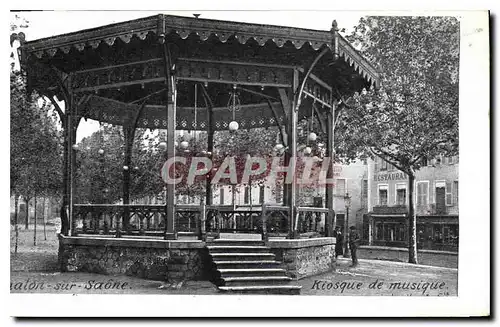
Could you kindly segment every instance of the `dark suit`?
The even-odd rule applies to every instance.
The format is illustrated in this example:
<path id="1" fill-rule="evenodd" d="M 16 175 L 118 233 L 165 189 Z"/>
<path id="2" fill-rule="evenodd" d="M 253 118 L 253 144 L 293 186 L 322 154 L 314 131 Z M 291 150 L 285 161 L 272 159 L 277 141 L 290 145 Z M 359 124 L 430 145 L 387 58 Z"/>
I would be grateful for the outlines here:
<path id="1" fill-rule="evenodd" d="M 335 256 L 343 255 L 344 249 L 343 251 L 344 240 L 344 236 L 342 233 L 338 232 L 337 231 L 336 237 L 335 252 Z"/>
<path id="2" fill-rule="evenodd" d="M 355 230 L 351 230 L 350 234 L 349 235 L 349 245 L 351 253 L 352 261 L 352 265 L 354 265 L 354 266 L 358 264 L 357 255 L 357 249 L 359 245 L 360 241 L 360 237 L 359 233 Z"/>

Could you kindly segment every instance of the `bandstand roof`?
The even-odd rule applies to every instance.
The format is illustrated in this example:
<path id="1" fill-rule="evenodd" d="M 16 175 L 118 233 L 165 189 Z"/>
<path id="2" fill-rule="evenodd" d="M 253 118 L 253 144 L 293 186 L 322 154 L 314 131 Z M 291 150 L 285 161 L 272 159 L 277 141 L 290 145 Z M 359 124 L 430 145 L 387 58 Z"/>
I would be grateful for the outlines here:
<path id="1" fill-rule="evenodd" d="M 299 82 L 316 56 L 326 47 L 332 50 L 322 57 L 313 70 L 313 74 L 305 86 L 305 97 L 299 110 L 299 117 L 310 115 L 312 101 L 322 107 L 328 107 L 332 98 L 337 98 L 339 94 L 346 96 L 378 84 L 378 71 L 341 36 L 337 34 L 337 43 L 333 43 L 335 32 L 287 27 L 164 15 L 157 15 L 144 18 L 27 42 L 20 47 L 21 64 L 27 70 L 29 86 L 48 96 L 56 95 L 59 99 L 63 99 L 61 80 L 65 81 L 64 86 L 74 94 L 78 114 L 83 117 L 120 125 L 130 125 L 145 100 L 145 106 L 137 120 L 137 127 L 150 128 L 166 128 L 168 119 L 165 108 L 165 75 L 162 52 L 158 40 L 160 31 L 164 33 L 175 61 L 177 88 L 177 129 L 207 129 L 207 108 L 198 86 L 196 96 L 194 84 L 204 85 L 214 105 L 213 129 L 217 130 L 226 129 L 233 113 L 227 108 L 231 91 L 236 84 L 241 105 L 235 116 L 242 128 L 274 126 L 286 116 L 281 106 L 278 88 L 290 88 L 294 80 L 293 70 L 299 69 Z M 334 52 L 338 52 L 339 60 L 334 61 Z M 273 105 L 275 114 L 268 106 Z"/>

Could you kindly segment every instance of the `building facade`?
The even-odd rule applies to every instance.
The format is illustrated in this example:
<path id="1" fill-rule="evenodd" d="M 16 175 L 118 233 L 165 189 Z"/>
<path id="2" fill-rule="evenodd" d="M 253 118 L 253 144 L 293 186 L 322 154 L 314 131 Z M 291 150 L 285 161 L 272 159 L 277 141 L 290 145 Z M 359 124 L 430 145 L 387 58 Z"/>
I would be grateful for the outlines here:
<path id="1" fill-rule="evenodd" d="M 414 200 L 417 218 L 417 247 L 424 249 L 454 251 L 458 250 L 459 209 L 458 196 L 459 171 L 458 156 L 454 157 L 441 157 L 423 162 L 423 167 L 416 172 L 414 188 Z M 370 245 L 378 245 L 400 247 L 408 247 L 408 176 L 380 158 L 370 161 L 368 165 L 368 215 L 364 216 L 363 227 L 363 237 Z"/>

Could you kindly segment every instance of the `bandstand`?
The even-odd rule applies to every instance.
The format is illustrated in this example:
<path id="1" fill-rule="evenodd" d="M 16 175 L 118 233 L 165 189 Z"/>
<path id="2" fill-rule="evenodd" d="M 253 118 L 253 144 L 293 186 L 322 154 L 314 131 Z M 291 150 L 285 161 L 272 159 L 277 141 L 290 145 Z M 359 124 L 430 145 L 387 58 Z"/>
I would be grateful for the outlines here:
<path id="1" fill-rule="evenodd" d="M 76 151 L 74 147 L 77 129 L 82 118 L 122 126 L 125 137 L 125 154 L 124 165 L 129 167 L 135 128 L 166 129 L 166 158 L 176 157 L 175 130 L 203 130 L 208 134 L 207 151 L 209 158 L 213 152 L 213 135 L 215 131 L 227 130 L 234 121 L 243 129 L 275 126 L 279 128 L 285 149 L 285 163 L 294 163 L 290 158 L 297 156 L 297 122 L 314 114 L 327 138 L 327 157 L 334 152 L 334 122 L 340 97 L 348 97 L 364 88 L 377 87 L 379 73 L 339 34 L 336 22 L 326 31 L 162 15 L 144 18 L 23 43 L 20 48 L 21 65 L 27 72 L 28 86 L 51 99 L 64 99 L 65 112 L 54 103 L 61 116 L 65 134 L 65 159 L 61 241 L 70 249 L 76 246 L 107 246 L 111 245 L 152 248 L 176 248 L 202 249 L 211 237 L 218 238 L 222 230 L 218 221 L 224 217 L 244 216 L 250 219 L 247 232 L 258 233 L 271 245 L 273 236 L 269 231 L 268 217 L 278 214 L 287 220 L 285 235 L 287 244 L 301 238 L 300 218 L 311 214 L 324 216 L 325 226 L 323 233 L 310 243 L 328 245 L 334 217 L 333 184 L 326 187 L 325 209 L 296 206 L 297 184 L 285 184 L 283 203 L 279 205 L 263 205 L 259 210 L 212 205 L 211 187 L 206 188 L 206 199 L 202 205 L 175 205 L 175 184 L 166 184 L 166 203 L 161 205 L 137 205 L 129 203 L 130 170 L 123 170 L 123 204 L 74 204 Z M 229 97 L 236 90 L 239 96 L 240 108 L 237 112 L 226 111 Z M 131 219 L 139 220 L 139 224 L 129 225 Z"/>

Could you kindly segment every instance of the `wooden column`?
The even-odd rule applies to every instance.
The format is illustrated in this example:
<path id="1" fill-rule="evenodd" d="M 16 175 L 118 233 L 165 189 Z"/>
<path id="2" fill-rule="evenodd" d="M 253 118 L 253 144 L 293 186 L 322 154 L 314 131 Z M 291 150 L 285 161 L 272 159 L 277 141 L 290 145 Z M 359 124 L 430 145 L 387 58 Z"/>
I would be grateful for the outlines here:
<path id="1" fill-rule="evenodd" d="M 326 176 L 328 180 L 333 177 L 334 153 L 334 123 L 335 105 L 332 101 L 332 108 L 327 116 L 327 148 L 326 155 L 329 160 L 328 168 Z M 326 206 L 329 210 L 328 216 L 325 222 L 325 230 L 326 236 L 331 236 L 336 224 L 335 214 L 334 207 L 334 186 L 332 183 L 328 183 L 325 190 Z"/>
<path id="2" fill-rule="evenodd" d="M 68 129 L 69 129 L 69 119 L 67 114 L 61 116 L 61 120 L 63 124 L 63 135 L 64 139 L 63 154 L 63 187 L 62 202 L 60 210 L 61 226 L 61 233 L 66 236 L 69 236 L 70 224 L 67 209 L 69 205 L 69 153 L 70 145 Z M 66 109 L 68 105 L 66 102 Z"/>
<path id="3" fill-rule="evenodd" d="M 295 218 L 296 214 L 296 200 L 297 188 L 295 166 L 296 168 L 297 144 L 297 134 L 298 112 L 297 104 L 298 100 L 295 96 L 299 86 L 299 72 L 295 69 L 294 71 L 292 87 L 288 94 L 290 101 L 289 130 L 290 132 L 288 137 L 289 141 L 288 143 L 290 156 L 290 160 L 289 165 L 291 172 L 293 175 L 292 183 L 289 185 L 289 189 L 287 195 L 288 199 L 290 224 L 290 238 L 298 238 Z"/>
<path id="4" fill-rule="evenodd" d="M 157 25 L 158 31 L 157 31 L 160 55 L 163 59 L 163 66 L 165 77 L 165 84 L 167 89 L 165 101 L 166 108 L 167 128 L 167 160 L 171 158 L 175 158 L 175 140 L 176 118 L 176 85 L 174 73 L 174 66 L 172 60 L 172 56 L 166 39 L 167 31 L 164 15 L 159 15 Z M 175 229 L 175 184 L 169 182 L 166 186 L 165 223 L 165 230 L 164 239 L 176 239 L 177 235 Z M 172 171 L 175 177 L 175 165 L 172 165 Z"/>
<path id="5" fill-rule="evenodd" d="M 73 148 L 76 139 L 75 118 L 74 97 L 73 93 L 71 89 L 71 75 L 67 77 L 67 81 L 66 87 L 68 91 L 68 103 L 65 104 L 66 106 L 65 110 L 67 111 L 67 126 L 68 158 L 67 162 L 68 166 L 68 180 L 67 178 L 68 186 L 68 210 L 69 214 L 68 218 L 71 231 L 71 235 L 76 235 L 76 222 L 73 216 L 73 211 L 74 179 L 74 173 L 76 161 L 75 152 Z"/>
<path id="6" fill-rule="evenodd" d="M 130 181 L 131 159 L 133 144 L 135 133 L 135 128 L 132 126 L 123 126 L 124 140 L 125 149 L 124 154 L 124 168 L 125 166 L 129 169 L 123 169 L 122 192 L 123 204 L 127 206 L 130 202 Z M 129 228 L 130 213 L 128 207 L 124 207 L 124 213 L 122 219 L 122 227 L 123 231 L 128 232 Z"/>
<path id="7" fill-rule="evenodd" d="M 167 113 L 167 160 L 175 157 L 175 144 L 176 104 L 175 98 L 176 94 L 175 89 L 172 93 L 169 89 L 167 103 L 166 107 Z M 168 183 L 166 186 L 167 197 L 166 195 L 166 212 L 165 235 L 165 239 L 176 239 L 177 237 L 175 231 L 175 183 Z M 175 166 L 171 165 L 174 167 L 173 172 L 175 177 Z"/>
<path id="8" fill-rule="evenodd" d="M 214 144 L 214 140 L 213 117 L 213 108 L 209 103 L 207 106 L 207 152 L 209 152 L 208 158 L 211 160 L 213 159 Z M 206 205 L 212 205 L 213 201 L 212 191 L 212 187 L 210 178 L 207 178 L 206 183 Z M 207 177 L 212 177 L 210 172 Z"/>

